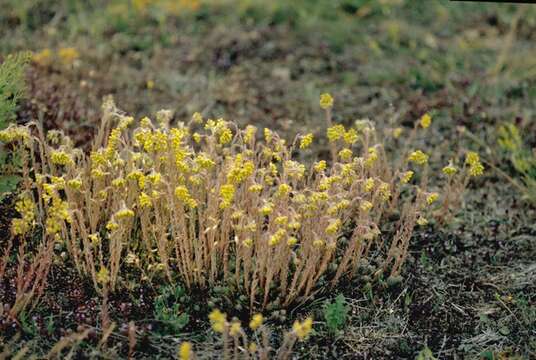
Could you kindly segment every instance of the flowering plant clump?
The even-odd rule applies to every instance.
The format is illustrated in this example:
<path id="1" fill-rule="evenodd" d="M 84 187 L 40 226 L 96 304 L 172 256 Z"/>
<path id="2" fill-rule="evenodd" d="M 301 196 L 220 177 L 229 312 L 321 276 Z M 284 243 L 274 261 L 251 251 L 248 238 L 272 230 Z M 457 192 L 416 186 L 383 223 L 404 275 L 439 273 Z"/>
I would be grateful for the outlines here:
<path id="1" fill-rule="evenodd" d="M 206 120 L 196 113 L 189 122 L 170 127 L 171 111 L 159 111 L 154 122 L 146 117 L 131 131 L 134 119 L 119 112 L 109 98 L 103 106 L 102 126 L 89 155 L 73 147 L 69 140 L 60 136 L 31 135 L 27 128 L 11 127 L 1 133 L 0 138 L 18 142 L 25 153 L 25 191 L 19 207 L 22 218 L 13 220 L 13 234 L 22 236 L 37 224 L 43 225 L 45 241 L 65 243 L 70 258 L 80 273 L 92 277 L 96 290 L 113 289 L 121 285 L 123 268 L 138 267 L 143 280 L 160 273 L 170 281 L 180 280 L 187 287 L 208 288 L 221 281 L 232 284 L 249 297 L 251 308 L 263 308 L 276 298 L 283 307 L 310 296 L 317 290 L 320 279 L 328 279 L 333 286 L 344 276 L 353 276 L 361 261 L 373 253 L 381 259 L 378 273 L 397 277 L 407 256 L 410 237 L 416 224 L 423 224 L 447 206 L 447 198 L 439 187 L 428 188 L 428 155 L 421 150 L 407 151 L 400 166 L 386 152 L 371 121 L 357 121 L 355 127 L 332 125 L 326 130 L 333 156 L 330 162 L 320 160 L 312 164 L 301 163 L 292 155 L 314 142 L 312 134 L 299 135 L 290 144 L 268 128 L 261 131 L 251 125 L 242 130 L 222 119 Z M 458 170 L 451 162 L 443 171 L 448 179 L 447 186 L 466 183 L 470 175 L 480 175 L 483 169 L 476 156 L 469 154 L 466 166 Z M 399 219 L 393 236 L 382 235 L 382 228 L 395 211 Z M 332 96 L 324 94 L 320 102 L 331 122 Z M 214 315 L 213 323 L 219 328 L 225 322 Z M 426 118 L 424 129 L 432 121 Z M 303 326 L 295 329 L 301 335 Z"/>

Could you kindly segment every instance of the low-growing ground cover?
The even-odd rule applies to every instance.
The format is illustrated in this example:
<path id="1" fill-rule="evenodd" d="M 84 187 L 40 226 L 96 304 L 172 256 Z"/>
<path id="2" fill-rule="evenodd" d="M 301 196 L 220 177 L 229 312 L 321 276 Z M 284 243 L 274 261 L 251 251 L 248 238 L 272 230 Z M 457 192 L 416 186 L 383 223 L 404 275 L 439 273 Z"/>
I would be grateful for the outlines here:
<path id="1" fill-rule="evenodd" d="M 2 15 L 2 54 L 28 50 L 35 51 L 26 73 L 26 95 L 19 103 L 15 119 L 22 124 L 37 120 L 47 131 L 60 128 L 89 154 L 100 123 L 102 97 L 112 93 L 118 106 L 139 121 L 144 115 L 153 118 L 160 108 L 174 109 L 171 125 L 190 120 L 196 110 L 206 119 L 223 117 L 244 126 L 248 124 L 275 129 L 290 144 L 296 135 L 313 134 L 315 141 L 309 150 L 291 153 L 296 161 L 310 163 L 331 157 L 324 116 L 318 105 L 318 95 L 327 91 L 334 95 L 333 120 L 350 128 L 356 119 L 369 117 L 383 137 L 398 131 L 404 140 L 423 114 L 430 112 L 433 120 L 425 135 L 410 139 L 409 149 L 423 149 L 429 156 L 431 183 L 435 184 L 451 157 L 463 161 L 466 150 L 479 151 L 486 173 L 468 184 L 463 203 L 447 227 L 427 216 L 428 224 L 417 228 L 410 241 L 400 278 L 358 276 L 304 302 L 286 308 L 266 305 L 262 311 L 274 348 L 284 343 L 283 335 L 297 320 L 314 319 L 310 336 L 293 346 L 295 357 L 410 358 L 432 354 L 437 358 L 535 356 L 535 211 L 530 199 L 530 181 L 532 148 L 536 145 L 534 120 L 533 31 L 535 24 L 534 10 L 528 6 L 453 4 L 441 1 L 412 2 L 396 1 L 278 2 L 269 7 L 254 1 L 226 2 L 183 2 L 172 8 L 169 2 L 58 2 L 12 2 Z M 77 343 L 76 353 L 97 357 L 177 357 L 181 342 L 190 341 L 199 356 L 212 357 L 222 346 L 218 331 L 209 332 L 209 314 L 216 308 L 240 319 L 245 329 L 251 319 L 250 300 L 224 282 L 200 291 L 166 279 L 165 271 L 145 281 L 133 280 L 127 290 L 109 292 L 105 316 L 96 278 L 101 266 L 95 266 L 95 282 L 77 271 L 71 248 L 55 246 L 41 299 L 13 317 L 2 317 L 4 353 L 27 349 L 27 354 L 46 354 L 61 337 L 76 333 L 59 344 Z M 0 290 L 6 314 L 15 302 L 18 241 L 15 237 Z M 10 244 L 11 221 L 22 216 L 14 207 L 21 194 L 16 192 L 1 202 L 2 251 Z M 325 310 L 338 293 L 344 295 L 344 304 Z M 396 155 L 400 140 L 386 143 L 386 150 Z M 512 122 L 520 134 L 522 147 L 507 126 Z M 29 239 L 28 250 L 37 250 L 38 237 Z M 17 172 L 10 157 L 6 171 Z M 116 327 L 105 327 L 107 317 Z M 335 320 L 333 313 L 347 314 Z M 134 279 L 144 277 L 133 270 Z"/>

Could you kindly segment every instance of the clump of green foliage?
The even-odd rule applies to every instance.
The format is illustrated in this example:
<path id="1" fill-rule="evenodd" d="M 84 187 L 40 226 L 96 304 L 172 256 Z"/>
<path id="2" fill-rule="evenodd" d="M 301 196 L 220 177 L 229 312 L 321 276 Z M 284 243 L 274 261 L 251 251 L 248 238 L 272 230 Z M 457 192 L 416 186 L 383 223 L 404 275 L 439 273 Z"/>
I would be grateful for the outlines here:
<path id="1" fill-rule="evenodd" d="M 25 91 L 24 70 L 30 58 L 29 53 L 19 53 L 7 56 L 2 64 L 0 64 L 0 130 L 5 128 L 15 119 L 17 106 Z M 20 178 L 16 173 L 19 168 L 17 158 L 3 147 L 0 142 L 0 201 L 6 194 L 15 190 Z"/>
<path id="2" fill-rule="evenodd" d="M 349 308 L 343 295 L 340 294 L 336 297 L 334 302 L 326 302 L 323 308 L 323 313 L 326 324 L 330 333 L 336 333 L 340 331 L 346 323 L 348 315 Z"/>
<path id="3" fill-rule="evenodd" d="M 186 293 L 186 290 L 180 286 L 168 286 L 161 287 L 160 295 L 155 298 L 154 309 L 155 318 L 163 324 L 163 328 L 169 331 L 174 332 L 180 331 L 182 329 L 189 323 L 189 314 L 184 311 L 186 306 L 182 305 L 189 302 L 189 297 Z"/>
<path id="4" fill-rule="evenodd" d="M 516 125 L 512 123 L 508 123 L 500 126 L 498 133 L 499 137 L 498 141 L 499 145 L 508 155 L 511 163 L 513 167 L 520 176 L 522 180 L 522 185 L 518 186 L 522 191 L 525 198 L 532 202 L 536 202 L 536 149 L 531 149 L 527 146 L 525 144 Z"/>

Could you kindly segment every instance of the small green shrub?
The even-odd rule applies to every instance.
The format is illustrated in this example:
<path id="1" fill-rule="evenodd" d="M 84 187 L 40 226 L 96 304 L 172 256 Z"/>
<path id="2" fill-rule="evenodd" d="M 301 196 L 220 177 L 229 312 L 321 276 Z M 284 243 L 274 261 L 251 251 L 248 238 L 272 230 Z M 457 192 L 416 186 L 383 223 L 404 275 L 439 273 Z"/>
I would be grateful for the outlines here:
<path id="1" fill-rule="evenodd" d="M 329 331 L 332 333 L 336 333 L 341 330 L 347 321 L 348 310 L 349 310 L 344 297 L 341 293 L 336 297 L 334 302 L 326 302 L 323 309 L 324 318 Z"/>
<path id="2" fill-rule="evenodd" d="M 185 310 L 185 306 L 189 301 L 189 297 L 183 287 L 179 286 L 165 286 L 161 288 L 160 295 L 156 297 L 154 304 L 154 310 L 155 318 L 163 324 L 163 328 L 168 331 L 175 332 L 182 330 L 189 322 L 189 314 Z"/>

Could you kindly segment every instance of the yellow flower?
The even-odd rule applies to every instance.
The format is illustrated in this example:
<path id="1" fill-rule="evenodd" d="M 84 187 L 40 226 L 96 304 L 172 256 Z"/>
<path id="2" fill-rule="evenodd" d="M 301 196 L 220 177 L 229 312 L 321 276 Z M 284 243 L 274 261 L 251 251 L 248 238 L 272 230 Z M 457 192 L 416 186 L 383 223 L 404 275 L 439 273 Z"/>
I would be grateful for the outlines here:
<path id="1" fill-rule="evenodd" d="M 51 154 L 51 162 L 56 165 L 69 166 L 74 164 L 73 160 L 69 154 L 63 151 L 57 150 L 58 151 L 53 151 Z"/>
<path id="2" fill-rule="evenodd" d="M 248 189 L 249 192 L 258 193 L 259 193 L 263 190 L 263 186 L 259 184 L 253 184 L 255 185 L 251 185 Z"/>
<path id="3" fill-rule="evenodd" d="M 219 136 L 219 143 L 222 145 L 224 145 L 230 142 L 231 142 L 233 136 L 231 131 L 229 128 L 225 127 L 226 128 L 223 128 Z"/>
<path id="4" fill-rule="evenodd" d="M 287 195 L 292 189 L 288 184 L 280 184 L 277 190 L 276 194 L 279 198 L 280 197 Z"/>
<path id="5" fill-rule="evenodd" d="M 426 201 L 428 204 L 429 205 L 433 204 L 439 197 L 439 194 L 437 193 L 432 193 L 427 196 Z"/>
<path id="6" fill-rule="evenodd" d="M 336 220 L 330 222 L 330 223 L 326 228 L 325 230 L 326 234 L 331 235 L 333 235 L 337 233 L 340 229 L 342 225 L 342 221 L 340 219 L 336 219 Z"/>
<path id="7" fill-rule="evenodd" d="M 479 162 L 472 165 L 470 166 L 469 171 L 469 175 L 473 177 L 477 177 L 483 175 L 484 167 L 484 166 Z"/>
<path id="8" fill-rule="evenodd" d="M 360 208 L 363 212 L 367 212 L 371 210 L 373 206 L 373 204 L 369 201 L 366 200 L 361 203 Z"/>
<path id="9" fill-rule="evenodd" d="M 265 205 L 259 210 L 262 215 L 267 216 L 272 213 L 273 209 L 272 204 L 269 203 Z"/>
<path id="10" fill-rule="evenodd" d="M 180 185 L 175 188 L 175 196 L 186 205 L 191 208 L 195 208 L 197 207 L 197 203 L 195 199 L 193 199 L 188 190 L 184 185 Z"/>
<path id="11" fill-rule="evenodd" d="M 73 189 L 78 190 L 80 189 L 82 185 L 82 181 L 79 179 L 72 179 L 67 182 L 67 184 L 68 186 Z"/>
<path id="12" fill-rule="evenodd" d="M 346 132 L 344 126 L 339 124 L 340 125 L 335 125 L 327 129 L 327 135 L 329 142 L 334 142 L 342 138 L 344 138 L 344 136 Z"/>
<path id="13" fill-rule="evenodd" d="M 252 125 L 247 125 L 244 131 L 244 143 L 250 143 L 254 140 L 257 130 L 257 128 L 256 127 Z"/>
<path id="14" fill-rule="evenodd" d="M 88 239 L 90 240 L 93 247 L 97 247 L 101 242 L 100 235 L 97 233 L 93 234 L 88 235 Z"/>
<path id="15" fill-rule="evenodd" d="M 476 152 L 468 152 L 466 156 L 466 158 L 465 162 L 470 165 L 469 171 L 469 175 L 473 177 L 481 176 L 482 175 L 484 170 L 484 166 L 481 164 L 479 156 Z"/>
<path id="16" fill-rule="evenodd" d="M 139 201 L 140 207 L 145 208 L 149 208 L 152 206 L 151 197 L 147 194 L 144 192 L 142 192 L 139 196 Z"/>
<path id="17" fill-rule="evenodd" d="M 324 171 L 327 167 L 327 164 L 325 160 L 321 160 L 316 163 L 315 162 L 314 169 L 316 172 L 320 172 Z"/>
<path id="18" fill-rule="evenodd" d="M 209 169 L 215 166 L 215 162 L 211 159 L 204 153 L 200 153 L 196 156 L 195 160 L 196 164 L 202 169 Z"/>
<path id="19" fill-rule="evenodd" d="M 314 138 L 312 133 L 310 133 L 308 134 L 303 136 L 300 142 L 300 149 L 305 149 L 309 147 L 312 143 Z"/>
<path id="20" fill-rule="evenodd" d="M 431 124 L 432 120 L 431 116 L 427 113 L 425 113 L 420 119 L 420 123 L 421 127 L 425 129 L 429 127 Z"/>
<path id="21" fill-rule="evenodd" d="M 273 134 L 271 130 L 267 128 L 264 128 L 264 136 L 266 143 L 267 143 L 271 142 L 273 138 Z"/>
<path id="22" fill-rule="evenodd" d="M 312 329 L 312 325 L 313 321 L 311 317 L 307 317 L 303 322 L 295 321 L 293 325 L 293 331 L 296 336 L 301 340 L 304 340 L 310 333 Z"/>
<path id="23" fill-rule="evenodd" d="M 124 219 L 134 217 L 134 213 L 132 210 L 125 208 L 120 210 L 115 213 L 115 217 L 118 219 Z"/>
<path id="24" fill-rule="evenodd" d="M 118 229 L 119 227 L 119 226 L 116 222 L 112 221 L 111 221 L 107 223 L 106 228 L 109 231 L 113 231 Z"/>
<path id="25" fill-rule="evenodd" d="M 457 169 L 458 168 L 454 167 L 450 162 L 449 165 L 445 166 L 442 170 L 443 173 L 448 176 L 451 176 L 457 173 Z"/>
<path id="26" fill-rule="evenodd" d="M 324 246 L 325 245 L 325 241 L 321 239 L 317 239 L 313 241 L 313 246 L 317 248 L 320 248 Z"/>
<path id="27" fill-rule="evenodd" d="M 255 353 L 257 350 L 257 344 L 255 342 L 251 342 L 248 346 L 248 349 L 250 353 Z"/>
<path id="28" fill-rule="evenodd" d="M 368 155 L 365 161 L 365 166 L 368 168 L 372 167 L 373 164 L 377 161 L 378 157 L 378 153 L 376 147 L 369 147 L 368 150 Z"/>
<path id="29" fill-rule="evenodd" d="M 423 165 L 427 163 L 428 159 L 428 155 L 427 155 L 420 150 L 415 150 L 417 151 L 414 151 L 409 155 L 408 160 L 411 162 L 413 162 L 419 165 Z"/>
<path id="30" fill-rule="evenodd" d="M 344 133 L 343 138 L 344 142 L 349 145 L 351 145 L 355 143 L 358 139 L 358 134 L 356 130 L 352 128 L 350 129 Z"/>
<path id="31" fill-rule="evenodd" d="M 294 179 L 301 179 L 304 175 L 306 170 L 305 165 L 302 164 L 296 161 L 289 160 L 284 162 L 284 168 L 288 176 Z M 277 174 L 273 174 L 274 176 Z"/>
<path id="32" fill-rule="evenodd" d="M 126 185 L 126 180 L 122 178 L 117 178 L 112 181 L 112 186 L 117 187 L 122 187 Z"/>
<path id="33" fill-rule="evenodd" d="M 350 160 L 353 154 L 351 150 L 347 148 L 343 149 L 338 153 L 338 154 L 341 159 L 346 161 Z"/>
<path id="34" fill-rule="evenodd" d="M 414 172 L 410 170 L 402 174 L 401 181 L 402 184 L 407 184 L 412 178 L 414 174 Z"/>
<path id="35" fill-rule="evenodd" d="M 247 247 L 248 248 L 250 248 L 252 246 L 253 242 L 254 241 L 250 238 L 248 238 L 243 241 L 243 245 Z"/>
<path id="36" fill-rule="evenodd" d="M 192 344 L 189 342 L 182 342 L 179 349 L 179 356 L 180 360 L 189 360 L 193 357 L 191 357 L 192 353 Z"/>
<path id="37" fill-rule="evenodd" d="M 389 200 L 389 199 L 391 196 L 391 192 L 390 187 L 388 183 L 382 183 L 379 187 L 378 189 L 382 200 L 385 201 Z"/>
<path id="38" fill-rule="evenodd" d="M 196 133 L 192 134 L 192 139 L 193 139 L 195 143 L 199 144 L 201 140 L 201 135 L 199 133 L 195 132 Z"/>
<path id="39" fill-rule="evenodd" d="M 290 246 L 294 246 L 298 241 L 296 237 L 289 237 L 287 240 L 287 245 Z"/>
<path id="40" fill-rule="evenodd" d="M 202 115 L 199 112 L 195 112 L 192 117 L 193 122 L 197 124 L 201 124 L 203 123 L 203 119 Z"/>
<path id="41" fill-rule="evenodd" d="M 109 274 L 108 270 L 105 267 L 101 266 L 101 267 L 97 274 L 96 273 L 96 278 L 97 282 L 103 285 L 107 284 L 110 281 Z"/>
<path id="42" fill-rule="evenodd" d="M 235 192 L 235 188 L 233 184 L 226 184 L 221 186 L 220 191 L 220 195 L 221 199 L 220 208 L 223 209 L 228 208 L 231 204 L 233 200 Z"/>
<path id="43" fill-rule="evenodd" d="M 254 314 L 249 324 L 249 327 L 253 330 L 255 330 L 259 328 L 263 323 L 264 319 L 262 314 L 258 313 L 256 314 Z"/>
<path id="44" fill-rule="evenodd" d="M 79 58 L 79 54 L 77 50 L 75 48 L 69 47 L 67 48 L 60 48 L 58 51 L 58 55 L 64 65 L 71 65 L 75 60 Z"/>
<path id="45" fill-rule="evenodd" d="M 421 216 L 416 220 L 418 221 L 416 221 L 418 225 L 423 226 L 427 225 L 428 224 L 428 220 L 425 218 Z"/>
<path id="46" fill-rule="evenodd" d="M 375 182 L 374 178 L 369 178 L 365 180 L 364 186 L 364 190 L 365 192 L 369 192 L 373 190 Z"/>
<path id="47" fill-rule="evenodd" d="M 401 136 L 403 129 L 404 128 L 398 127 L 394 129 L 393 130 L 393 136 L 396 140 L 397 139 Z"/>
<path id="48" fill-rule="evenodd" d="M 274 246 L 278 244 L 279 244 L 282 239 L 286 234 L 286 230 L 284 229 L 279 229 L 275 234 L 270 237 L 269 242 L 268 242 L 270 246 Z"/>
<path id="49" fill-rule="evenodd" d="M 212 327 L 215 332 L 223 333 L 225 328 L 226 320 L 226 315 L 219 310 L 215 308 L 209 315 L 209 319 Z"/>
<path id="50" fill-rule="evenodd" d="M 230 326 L 229 334 L 234 337 L 235 336 L 239 335 L 242 329 L 241 330 L 241 325 L 239 321 L 233 321 Z"/>
<path id="51" fill-rule="evenodd" d="M 33 54 L 32 59 L 35 63 L 42 66 L 46 66 L 50 64 L 51 62 L 52 55 L 52 51 L 50 49 L 46 48 L 37 53 Z"/>
<path id="52" fill-rule="evenodd" d="M 470 165 L 474 165 L 480 162 L 479 154 L 471 151 L 466 154 L 466 158 L 465 162 Z"/>
<path id="53" fill-rule="evenodd" d="M 319 103 L 322 109 L 328 109 L 332 107 L 333 105 L 333 101 L 334 101 L 332 97 L 329 93 L 324 93 L 322 94 L 321 94 Z"/>

